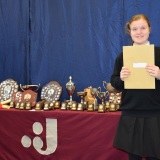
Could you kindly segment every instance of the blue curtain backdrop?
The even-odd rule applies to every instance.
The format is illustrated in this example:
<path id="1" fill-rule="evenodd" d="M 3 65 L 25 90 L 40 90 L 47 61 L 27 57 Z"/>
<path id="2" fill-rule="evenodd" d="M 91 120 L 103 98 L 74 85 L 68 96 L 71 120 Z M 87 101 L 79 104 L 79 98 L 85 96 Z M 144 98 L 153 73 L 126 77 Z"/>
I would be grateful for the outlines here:
<path id="1" fill-rule="evenodd" d="M 69 77 L 71 75 L 76 86 L 76 90 L 74 94 L 73 99 L 78 101 L 79 99 L 76 94 L 77 91 L 81 91 L 89 86 L 96 87 L 101 87 L 104 92 L 102 82 L 105 81 L 109 82 L 116 56 L 122 51 L 122 46 L 126 45 L 130 45 L 130 38 L 125 32 L 124 25 L 134 14 L 143 13 L 149 17 L 151 24 L 151 29 L 150 42 L 160 47 L 160 0 L 85 0 L 0 0 L 0 82 L 8 78 L 12 78 L 20 84 L 41 84 L 40 92 L 42 87 L 51 81 L 58 81 L 63 88 L 61 100 L 68 99 L 69 97 L 65 89 L 65 84 L 69 81 Z"/>

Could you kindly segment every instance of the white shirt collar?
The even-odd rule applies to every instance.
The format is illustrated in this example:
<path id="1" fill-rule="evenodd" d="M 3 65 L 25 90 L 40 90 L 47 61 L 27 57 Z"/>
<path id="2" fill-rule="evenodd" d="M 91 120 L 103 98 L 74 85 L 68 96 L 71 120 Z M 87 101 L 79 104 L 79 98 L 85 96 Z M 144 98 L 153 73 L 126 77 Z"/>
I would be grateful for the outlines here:
<path id="1" fill-rule="evenodd" d="M 150 44 L 149 40 L 145 45 L 150 45 Z M 137 46 L 137 44 L 133 43 L 133 46 Z"/>

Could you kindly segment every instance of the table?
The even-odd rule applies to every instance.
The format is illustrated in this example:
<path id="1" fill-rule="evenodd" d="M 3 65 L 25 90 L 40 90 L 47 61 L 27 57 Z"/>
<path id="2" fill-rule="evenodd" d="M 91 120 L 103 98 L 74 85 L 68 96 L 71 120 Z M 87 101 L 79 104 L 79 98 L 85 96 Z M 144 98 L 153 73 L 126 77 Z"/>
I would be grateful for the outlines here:
<path id="1" fill-rule="evenodd" d="M 115 135 L 117 125 L 121 112 L 110 112 L 102 113 L 82 111 L 65 111 L 61 110 L 43 111 L 33 111 L 10 109 L 9 110 L 1 109 L 0 112 L 0 159 L 3 160 L 69 160 L 127 160 L 128 156 L 127 153 L 121 151 L 111 146 Z"/>

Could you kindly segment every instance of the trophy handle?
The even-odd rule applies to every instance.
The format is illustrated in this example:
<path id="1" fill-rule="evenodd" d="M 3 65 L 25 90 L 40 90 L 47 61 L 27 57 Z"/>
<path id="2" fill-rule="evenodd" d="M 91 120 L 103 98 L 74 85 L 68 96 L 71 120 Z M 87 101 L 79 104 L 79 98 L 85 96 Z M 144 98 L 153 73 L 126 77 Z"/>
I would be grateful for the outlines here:
<path id="1" fill-rule="evenodd" d="M 109 91 L 106 91 L 106 99 L 109 95 Z"/>
<path id="2" fill-rule="evenodd" d="M 20 83 L 20 87 L 22 91 L 25 91 L 22 86 Z"/>
<path id="3" fill-rule="evenodd" d="M 101 87 L 96 88 L 98 89 L 98 93 L 101 92 Z"/>
<path id="4" fill-rule="evenodd" d="M 107 82 L 105 81 L 103 81 L 103 87 L 106 89 Z"/>
<path id="5" fill-rule="evenodd" d="M 37 89 L 34 91 L 38 91 L 38 90 L 40 86 L 40 82 L 37 86 Z"/>

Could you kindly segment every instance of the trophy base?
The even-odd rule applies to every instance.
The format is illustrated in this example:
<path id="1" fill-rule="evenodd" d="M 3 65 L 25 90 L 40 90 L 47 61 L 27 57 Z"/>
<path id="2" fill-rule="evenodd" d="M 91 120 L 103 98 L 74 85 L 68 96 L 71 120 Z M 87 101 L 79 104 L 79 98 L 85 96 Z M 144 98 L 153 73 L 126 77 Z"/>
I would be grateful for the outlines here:
<path id="1" fill-rule="evenodd" d="M 25 108 L 25 104 L 26 103 L 22 102 L 21 101 L 19 109 L 22 110 L 26 109 Z"/>
<path id="2" fill-rule="evenodd" d="M 50 102 L 49 107 L 50 110 L 54 110 L 55 102 Z"/>
<path id="3" fill-rule="evenodd" d="M 15 109 L 19 109 L 20 107 L 20 102 L 17 102 L 15 106 Z"/>
<path id="4" fill-rule="evenodd" d="M 87 110 L 87 111 L 92 112 L 94 111 L 94 104 L 89 104 Z"/>
<path id="5" fill-rule="evenodd" d="M 77 111 L 84 111 L 84 104 L 80 103 L 78 103 Z"/>
<path id="6" fill-rule="evenodd" d="M 61 110 L 67 110 L 67 102 L 62 102 L 61 105 Z"/>
<path id="7" fill-rule="evenodd" d="M 110 102 L 108 101 L 106 101 L 105 104 L 106 111 L 109 111 L 110 106 Z"/>
<path id="8" fill-rule="evenodd" d="M 32 109 L 32 105 L 31 102 L 26 102 L 26 107 L 25 105 L 26 109 L 25 107 L 26 110 L 31 110 Z"/>
<path id="9" fill-rule="evenodd" d="M 116 104 L 112 103 L 110 105 L 109 111 L 111 112 L 115 112 L 116 110 Z"/>
<path id="10" fill-rule="evenodd" d="M 15 107 L 15 102 L 13 101 L 10 102 L 10 107 L 13 108 Z"/>
<path id="11" fill-rule="evenodd" d="M 54 105 L 54 109 L 60 109 L 60 101 L 55 101 Z"/>
<path id="12" fill-rule="evenodd" d="M 72 102 L 71 107 L 70 105 L 70 110 L 75 110 L 73 111 L 77 110 L 77 102 Z"/>
<path id="13" fill-rule="evenodd" d="M 44 102 L 44 111 L 48 111 L 49 109 L 49 102 Z"/>
<path id="14" fill-rule="evenodd" d="M 105 111 L 105 105 L 103 104 L 99 104 L 98 109 L 99 114 L 100 113 L 104 113 Z"/>
<path id="15" fill-rule="evenodd" d="M 43 110 L 45 100 L 44 100 L 37 102 L 35 106 L 35 110 Z"/>

